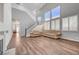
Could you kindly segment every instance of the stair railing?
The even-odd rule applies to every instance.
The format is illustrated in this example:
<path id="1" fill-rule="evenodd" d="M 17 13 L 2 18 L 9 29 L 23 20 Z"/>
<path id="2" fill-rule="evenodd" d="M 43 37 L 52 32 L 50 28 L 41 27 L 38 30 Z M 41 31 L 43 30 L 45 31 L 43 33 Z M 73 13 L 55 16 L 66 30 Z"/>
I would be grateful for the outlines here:
<path id="1" fill-rule="evenodd" d="M 27 31 L 31 28 L 33 28 L 31 27 L 35 25 L 35 23 L 31 24 L 29 24 L 31 25 L 26 28 L 25 29 L 25 37 L 27 37 Z"/>

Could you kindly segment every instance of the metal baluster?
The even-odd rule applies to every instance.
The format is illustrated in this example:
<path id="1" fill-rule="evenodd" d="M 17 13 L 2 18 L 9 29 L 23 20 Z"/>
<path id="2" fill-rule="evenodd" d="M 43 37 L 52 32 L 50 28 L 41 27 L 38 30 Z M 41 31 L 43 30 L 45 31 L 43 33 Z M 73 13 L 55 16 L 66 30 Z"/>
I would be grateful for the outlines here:
<path id="1" fill-rule="evenodd" d="M 27 37 L 27 29 L 25 27 L 25 37 Z"/>
<path id="2" fill-rule="evenodd" d="M 2 41 L 2 48 L 1 55 L 3 55 L 3 38 Z"/>

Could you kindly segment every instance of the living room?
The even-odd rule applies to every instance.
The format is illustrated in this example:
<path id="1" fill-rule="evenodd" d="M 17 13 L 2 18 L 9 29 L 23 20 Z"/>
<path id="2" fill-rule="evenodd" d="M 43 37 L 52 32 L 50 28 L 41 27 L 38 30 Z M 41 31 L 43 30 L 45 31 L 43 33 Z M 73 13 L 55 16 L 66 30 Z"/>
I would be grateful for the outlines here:
<path id="1" fill-rule="evenodd" d="M 67 4 L 61 3 L 35 3 L 37 4 L 33 3 L 15 3 L 11 4 L 2 4 L 0 5 L 1 7 L 1 11 L 0 9 L 1 14 L 1 18 L 0 22 L 3 24 L 0 24 L 1 28 L 0 26 L 1 35 L 4 35 L 5 33 L 4 41 L 1 41 L 4 43 L 0 43 L 3 45 L 3 50 L 2 55 L 4 51 L 4 54 L 6 54 L 10 52 L 10 54 L 14 52 L 14 54 L 19 55 L 25 54 L 28 55 L 41 55 L 39 54 L 44 55 L 62 55 L 66 54 L 66 55 L 70 54 L 68 55 L 77 54 L 78 56 L 79 52 L 79 19 L 78 21 L 79 15 L 79 11 L 78 13 L 79 8 L 79 4 L 77 3 L 65 3 Z M 16 24 L 11 24 L 14 22 L 15 22 L 15 21 L 19 21 L 19 25 L 19 26 L 14 25 Z M 19 32 L 15 33 L 12 33 L 16 31 L 16 28 L 14 27 L 20 27 Z M 3 17 L 2 18 L 3 12 L 5 17 Z M 18 22 L 16 22 L 17 24 Z M 8 17 L 9 16 L 11 17 Z M 5 25 L 7 26 L 4 26 Z M 6 30 L 3 30 L 4 29 Z M 66 47 L 63 47 L 64 46 Z M 72 48 L 69 48 L 70 47 Z M 6 52 L 7 51 L 9 52 Z"/>

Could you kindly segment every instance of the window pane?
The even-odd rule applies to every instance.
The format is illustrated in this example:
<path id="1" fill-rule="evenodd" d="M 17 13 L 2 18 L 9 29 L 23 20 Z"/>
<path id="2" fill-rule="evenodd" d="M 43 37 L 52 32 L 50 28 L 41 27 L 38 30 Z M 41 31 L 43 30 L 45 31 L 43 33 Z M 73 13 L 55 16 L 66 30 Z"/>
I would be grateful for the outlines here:
<path id="1" fill-rule="evenodd" d="M 62 30 L 64 31 L 68 31 L 68 18 L 63 18 L 62 21 Z"/>
<path id="2" fill-rule="evenodd" d="M 55 28 L 56 30 L 60 30 L 60 19 L 56 19 L 58 20 L 55 20 L 56 27 Z"/>
<path id="3" fill-rule="evenodd" d="M 54 19 L 51 23 L 51 26 L 52 30 L 55 30 L 55 23 Z"/>
<path id="4" fill-rule="evenodd" d="M 73 17 L 69 17 L 69 30 L 72 31 L 77 31 L 78 30 L 77 27 L 77 23 L 78 17 L 76 16 L 71 16 Z"/>
<path id="5" fill-rule="evenodd" d="M 50 20 L 50 11 L 49 11 L 47 12 L 46 12 L 44 16 L 45 20 L 46 21 Z"/>
<path id="6" fill-rule="evenodd" d="M 50 22 L 45 22 L 44 25 L 44 30 L 50 30 Z"/>
<path id="7" fill-rule="evenodd" d="M 59 17 L 60 17 L 60 6 L 57 7 L 51 10 L 52 14 L 52 19 Z"/>

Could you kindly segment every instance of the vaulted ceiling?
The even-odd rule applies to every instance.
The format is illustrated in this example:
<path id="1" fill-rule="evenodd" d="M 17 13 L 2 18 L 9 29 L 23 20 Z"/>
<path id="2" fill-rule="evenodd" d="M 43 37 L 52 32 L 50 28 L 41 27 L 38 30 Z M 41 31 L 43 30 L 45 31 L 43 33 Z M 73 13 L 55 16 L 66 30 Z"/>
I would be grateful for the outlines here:
<path id="1" fill-rule="evenodd" d="M 68 16 L 79 13 L 79 4 L 78 3 L 67 3 L 65 4 L 65 3 L 60 3 L 60 4 L 57 3 L 45 4 L 45 3 L 22 3 L 17 5 L 22 5 L 26 10 L 27 11 L 26 13 L 28 13 L 30 17 L 30 15 L 33 15 L 31 17 L 35 17 L 35 14 L 33 12 L 37 10 L 40 10 L 41 12 L 40 13 L 42 12 L 42 13 L 44 12 L 47 11 L 47 8 L 49 10 L 52 7 L 52 8 L 55 8 L 55 6 L 57 6 L 57 5 L 61 5 L 61 14 L 63 17 Z M 41 9 L 41 10 L 40 9 Z"/>
<path id="2" fill-rule="evenodd" d="M 15 8 L 19 10 L 23 11 L 29 15 L 32 19 L 36 19 L 36 11 L 43 7 L 45 4 L 46 3 L 15 3 L 11 5 L 14 7 L 12 8 Z"/>
<path id="3" fill-rule="evenodd" d="M 24 3 L 23 5 L 24 7 L 29 9 L 30 11 L 34 11 L 39 9 L 44 5 L 46 4 L 44 3 Z"/>
<path id="4" fill-rule="evenodd" d="M 43 7 L 46 3 L 15 3 L 15 5 L 23 6 L 25 8 L 31 11 L 35 11 L 38 10 Z"/>

